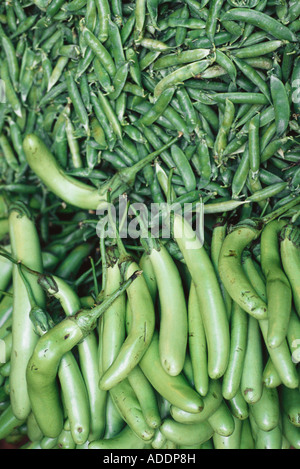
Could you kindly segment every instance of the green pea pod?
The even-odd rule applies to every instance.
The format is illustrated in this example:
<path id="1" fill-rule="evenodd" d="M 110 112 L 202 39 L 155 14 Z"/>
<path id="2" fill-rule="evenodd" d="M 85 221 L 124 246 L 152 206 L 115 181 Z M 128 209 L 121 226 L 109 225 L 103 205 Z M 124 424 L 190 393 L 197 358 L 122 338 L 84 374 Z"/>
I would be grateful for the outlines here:
<path id="1" fill-rule="evenodd" d="M 213 59 L 209 60 L 205 60 L 192 63 L 184 66 L 178 69 L 171 73 L 161 80 L 159 82 L 156 86 L 154 92 L 154 97 L 157 98 L 166 89 L 179 84 L 186 80 L 187 80 L 204 72 L 213 61 Z"/>
<path id="2" fill-rule="evenodd" d="M 176 167 L 180 174 L 184 183 L 187 192 L 192 192 L 190 191 L 196 190 L 196 178 L 194 174 L 191 166 L 185 154 L 178 145 L 174 144 L 171 148 L 171 155 Z"/>
<path id="3" fill-rule="evenodd" d="M 250 10 L 246 8 L 235 8 L 230 10 L 223 14 L 221 19 L 224 20 L 242 21 L 253 25 L 270 33 L 276 38 L 284 40 L 291 42 L 297 42 L 297 37 L 289 29 L 274 18 L 270 16 L 265 13 L 255 10 Z"/>
<path id="4" fill-rule="evenodd" d="M 1 62 L 1 79 L 3 80 L 5 88 L 5 92 L 6 100 L 11 106 L 15 114 L 20 118 L 22 118 L 23 114 L 22 108 L 19 97 L 16 92 L 10 77 L 8 63 L 7 59 L 6 59 Z"/>
<path id="5" fill-rule="evenodd" d="M 228 143 L 228 138 L 230 130 L 234 120 L 235 112 L 235 107 L 230 99 L 225 99 L 225 106 L 224 113 L 222 119 L 216 138 L 214 145 L 214 156 L 216 160 L 220 163 L 221 162 L 223 153 Z"/>
<path id="6" fill-rule="evenodd" d="M 208 49 L 195 49 L 192 51 L 188 50 L 170 54 L 165 55 L 154 62 L 153 67 L 154 70 L 166 69 L 173 66 L 180 65 L 197 61 L 201 60 L 208 56 L 210 52 Z"/>
<path id="7" fill-rule="evenodd" d="M 139 119 L 139 123 L 143 125 L 149 126 L 155 122 L 156 122 L 159 117 L 163 114 L 173 97 L 175 90 L 175 88 L 169 88 L 164 91 L 161 94 L 155 102 L 149 111 L 145 114 Z"/>
<path id="8" fill-rule="evenodd" d="M 237 76 L 237 71 L 235 66 L 231 59 L 228 56 L 218 49 L 215 51 L 216 57 L 216 61 L 219 65 L 225 69 L 229 76 L 231 80 L 235 83 Z"/>
<path id="9" fill-rule="evenodd" d="M 15 91 L 18 91 L 19 87 L 20 70 L 19 63 L 17 58 L 16 53 L 12 40 L 8 37 L 2 34 L 1 39 L 3 48 L 5 53 L 9 71 L 10 78 L 14 87 Z"/>
<path id="10" fill-rule="evenodd" d="M 144 36 L 144 29 L 146 21 L 146 0 L 137 0 L 134 12 L 135 16 L 134 37 L 135 41 L 139 43 L 143 38 Z"/>
<path id="11" fill-rule="evenodd" d="M 289 100 L 286 89 L 282 81 L 273 74 L 270 79 L 270 85 L 275 114 L 275 120 L 277 129 L 276 134 L 278 138 L 284 134 L 288 127 L 289 122 L 291 113 Z"/>
<path id="12" fill-rule="evenodd" d="M 108 0 L 95 0 L 96 5 L 98 13 L 99 21 L 99 28 L 100 32 L 99 37 L 100 42 L 102 43 L 106 42 L 109 36 L 109 28 L 110 12 L 110 8 Z"/>
<path id="13" fill-rule="evenodd" d="M 92 50 L 112 78 L 116 72 L 116 67 L 113 59 L 105 47 L 95 35 L 89 30 L 85 27 L 83 27 L 82 32 L 84 39 L 88 45 Z"/>
<path id="14" fill-rule="evenodd" d="M 214 43 L 214 39 L 217 27 L 217 23 L 219 19 L 218 17 L 221 11 L 224 1 L 225 0 L 213 0 L 210 7 L 206 25 L 206 32 L 208 39 L 212 42 L 210 43 Z"/>

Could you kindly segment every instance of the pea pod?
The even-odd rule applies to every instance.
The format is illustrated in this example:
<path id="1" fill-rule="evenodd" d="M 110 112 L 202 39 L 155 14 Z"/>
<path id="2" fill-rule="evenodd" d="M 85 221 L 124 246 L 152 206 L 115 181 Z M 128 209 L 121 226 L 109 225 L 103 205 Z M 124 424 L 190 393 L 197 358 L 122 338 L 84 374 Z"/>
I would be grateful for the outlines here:
<path id="1" fill-rule="evenodd" d="M 272 34 L 274 37 L 291 42 L 297 42 L 297 37 L 289 29 L 274 18 L 269 16 L 265 13 L 255 10 L 249 10 L 245 8 L 233 8 L 222 15 L 222 20 L 226 20 L 241 21 L 251 24 Z"/>
<path id="2" fill-rule="evenodd" d="M 186 65 L 182 67 L 171 73 L 161 80 L 159 82 L 156 86 L 154 92 L 154 97 L 158 97 L 165 90 L 182 82 L 200 74 L 206 70 L 212 62 L 212 60 L 203 60 Z"/>
<path id="3" fill-rule="evenodd" d="M 274 75 L 272 75 L 270 79 L 270 85 L 272 98 L 274 106 L 275 114 L 275 119 L 277 128 L 276 133 L 277 137 L 281 137 L 287 129 L 290 117 L 290 106 L 288 97 L 286 89 L 284 85 L 281 80 Z"/>

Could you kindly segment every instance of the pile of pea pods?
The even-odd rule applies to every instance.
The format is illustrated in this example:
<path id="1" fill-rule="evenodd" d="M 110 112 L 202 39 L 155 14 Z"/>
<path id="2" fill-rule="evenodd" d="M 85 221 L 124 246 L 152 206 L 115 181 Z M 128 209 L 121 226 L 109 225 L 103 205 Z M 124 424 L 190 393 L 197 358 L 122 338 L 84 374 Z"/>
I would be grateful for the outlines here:
<path id="1" fill-rule="evenodd" d="M 21 449 L 83 449 L 156 451 L 214 449 L 300 449 L 300 4 L 299 0 L 10 0 L 0 3 L 0 439 Z M 159 208 L 154 219 L 149 216 L 154 206 Z"/>

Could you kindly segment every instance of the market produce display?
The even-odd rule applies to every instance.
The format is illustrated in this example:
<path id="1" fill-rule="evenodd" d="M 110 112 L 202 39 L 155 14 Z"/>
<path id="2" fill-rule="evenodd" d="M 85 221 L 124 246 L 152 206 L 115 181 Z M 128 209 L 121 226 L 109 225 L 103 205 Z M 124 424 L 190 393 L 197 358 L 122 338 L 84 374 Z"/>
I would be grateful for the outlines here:
<path id="1" fill-rule="evenodd" d="M 0 439 L 24 449 L 172 450 L 225 449 L 300 449 L 300 11 L 299 0 L 8 0 L 0 6 Z"/>

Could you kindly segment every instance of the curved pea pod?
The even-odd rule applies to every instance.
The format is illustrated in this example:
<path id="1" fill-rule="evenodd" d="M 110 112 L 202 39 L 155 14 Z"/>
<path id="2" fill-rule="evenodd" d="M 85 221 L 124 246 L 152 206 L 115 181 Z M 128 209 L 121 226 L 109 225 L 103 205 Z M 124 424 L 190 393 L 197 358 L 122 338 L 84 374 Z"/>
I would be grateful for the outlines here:
<path id="1" fill-rule="evenodd" d="M 173 97 L 175 92 L 175 87 L 170 87 L 162 92 L 149 111 L 144 114 L 139 120 L 139 123 L 144 125 L 149 126 L 158 120 L 159 118 L 165 111 Z"/>
<path id="2" fill-rule="evenodd" d="M 180 174 L 185 186 L 187 192 L 191 192 L 196 190 L 197 181 L 191 166 L 184 152 L 178 145 L 174 144 L 171 148 L 171 152 L 172 158 L 176 166 L 176 167 Z"/>
<path id="3" fill-rule="evenodd" d="M 167 76 L 158 82 L 155 88 L 154 93 L 154 97 L 158 97 L 163 91 L 170 87 L 175 86 L 189 79 L 201 74 L 203 72 L 213 63 L 213 59 L 209 60 L 204 60 L 192 63 L 184 66 L 167 75 Z"/>
<path id="4" fill-rule="evenodd" d="M 250 10 L 246 8 L 233 8 L 222 15 L 221 20 L 243 21 L 243 22 L 251 24 L 272 34 L 274 37 L 291 42 L 297 42 L 297 36 L 284 25 L 277 20 L 271 16 L 259 11 L 255 10 Z"/>
<path id="5" fill-rule="evenodd" d="M 208 56 L 210 53 L 210 49 L 194 49 L 193 51 L 189 50 L 179 51 L 175 53 L 164 55 L 156 60 L 153 65 L 153 70 L 158 70 L 165 69 L 170 67 L 182 65 L 201 60 Z"/>

